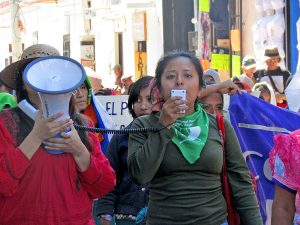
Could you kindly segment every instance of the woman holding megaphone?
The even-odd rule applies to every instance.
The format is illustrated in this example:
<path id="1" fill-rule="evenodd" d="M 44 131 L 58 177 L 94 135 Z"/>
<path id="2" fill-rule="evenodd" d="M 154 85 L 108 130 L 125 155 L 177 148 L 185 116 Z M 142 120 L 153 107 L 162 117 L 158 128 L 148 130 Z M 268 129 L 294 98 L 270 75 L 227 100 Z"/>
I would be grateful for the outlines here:
<path id="1" fill-rule="evenodd" d="M 100 197 L 111 191 L 115 184 L 115 174 L 108 161 L 102 153 L 98 138 L 92 133 L 74 130 L 73 120 L 79 124 L 88 124 L 84 117 L 77 115 L 75 119 L 71 112 L 70 118 L 62 119 L 63 113 L 57 113 L 45 119 L 39 111 L 34 121 L 18 107 L 14 108 L 3 110 L 0 115 L 0 211 L 1 225 L 29 225 L 36 224 L 50 225 L 67 224 L 71 225 L 94 224 L 92 216 L 92 209 L 93 199 Z M 45 56 L 60 54 L 56 49 L 47 45 L 32 45 L 23 52 L 20 60 L 10 65 L 0 72 L 0 80 L 7 86 L 15 90 L 18 102 L 25 100 L 39 110 L 41 103 L 37 92 L 24 83 L 22 76 L 24 67 L 33 60 Z M 49 154 L 48 150 L 55 150 L 63 151 L 63 154 Z M 68 129 L 72 130 L 68 133 L 64 133 Z M 54 137 L 58 132 L 60 137 Z"/>

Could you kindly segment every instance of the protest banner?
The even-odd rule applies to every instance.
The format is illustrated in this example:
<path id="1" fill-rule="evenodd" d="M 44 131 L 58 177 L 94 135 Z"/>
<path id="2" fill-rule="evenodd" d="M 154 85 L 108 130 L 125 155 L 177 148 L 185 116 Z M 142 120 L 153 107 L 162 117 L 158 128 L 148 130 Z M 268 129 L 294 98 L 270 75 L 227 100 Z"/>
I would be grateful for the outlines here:
<path id="1" fill-rule="evenodd" d="M 256 178 L 257 184 L 257 195 L 264 224 L 269 225 L 271 224 L 272 205 L 274 193 L 274 186 L 272 182 L 272 177 L 269 164 L 269 152 L 274 145 L 273 136 L 279 133 L 289 133 L 300 128 L 300 115 L 291 111 L 280 108 L 270 104 L 260 99 L 245 93 L 241 94 L 237 94 L 231 97 L 230 96 L 229 113 L 231 123 L 234 128 L 240 143 L 243 154 L 247 162 L 249 168 Z"/>
<path id="2" fill-rule="evenodd" d="M 117 125 L 116 129 L 122 129 L 124 128 L 131 123 L 133 119 L 128 110 L 128 95 L 117 95 L 115 96 L 97 96 L 95 97 L 98 102 L 102 105 L 112 119 L 115 124 Z"/>

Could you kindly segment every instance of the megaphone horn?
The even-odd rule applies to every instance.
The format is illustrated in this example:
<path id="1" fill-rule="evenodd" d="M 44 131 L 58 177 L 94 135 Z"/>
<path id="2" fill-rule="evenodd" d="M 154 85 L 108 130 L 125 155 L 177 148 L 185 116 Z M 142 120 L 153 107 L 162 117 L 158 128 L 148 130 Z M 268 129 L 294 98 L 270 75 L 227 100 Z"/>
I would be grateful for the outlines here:
<path id="1" fill-rule="evenodd" d="M 72 95 L 72 91 L 76 89 L 85 81 L 86 75 L 85 71 L 82 65 L 76 61 L 70 58 L 61 56 L 48 56 L 40 58 L 33 61 L 26 66 L 23 75 L 23 80 L 29 87 L 38 92 L 40 99 L 41 99 L 43 115 L 46 117 L 50 117 L 55 114 L 59 112 L 64 112 L 64 118 L 69 118 L 69 105 L 70 99 Z M 49 153 L 54 154 L 59 154 L 64 152 L 57 150 L 50 150 Z"/>

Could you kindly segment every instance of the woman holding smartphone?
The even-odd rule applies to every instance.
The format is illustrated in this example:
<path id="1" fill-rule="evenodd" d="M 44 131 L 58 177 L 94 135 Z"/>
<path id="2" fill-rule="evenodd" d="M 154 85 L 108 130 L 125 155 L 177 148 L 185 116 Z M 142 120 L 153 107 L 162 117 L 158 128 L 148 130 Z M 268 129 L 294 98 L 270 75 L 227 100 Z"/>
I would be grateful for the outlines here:
<path id="1" fill-rule="evenodd" d="M 132 128 L 153 127 L 161 128 L 159 132 L 150 134 L 144 133 L 129 134 L 128 165 L 129 172 L 135 181 L 141 184 L 150 182 L 147 221 L 147 225 L 175 225 L 210 224 L 215 225 L 226 224 L 227 210 L 225 200 L 223 196 L 220 177 L 223 161 L 222 139 L 219 134 L 215 117 L 206 113 L 198 102 L 198 97 L 202 96 L 202 89 L 204 85 L 202 68 L 197 58 L 185 52 L 171 52 L 160 59 L 155 72 L 156 84 L 159 91 L 162 107 L 160 111 L 149 115 L 137 118 L 133 123 Z M 226 152 L 227 172 L 233 196 L 234 203 L 238 210 L 242 223 L 249 225 L 261 225 L 262 221 L 246 163 L 244 159 L 235 133 L 229 122 L 225 120 L 226 138 Z M 186 90 L 186 101 L 179 96 L 171 96 L 172 90 Z"/>

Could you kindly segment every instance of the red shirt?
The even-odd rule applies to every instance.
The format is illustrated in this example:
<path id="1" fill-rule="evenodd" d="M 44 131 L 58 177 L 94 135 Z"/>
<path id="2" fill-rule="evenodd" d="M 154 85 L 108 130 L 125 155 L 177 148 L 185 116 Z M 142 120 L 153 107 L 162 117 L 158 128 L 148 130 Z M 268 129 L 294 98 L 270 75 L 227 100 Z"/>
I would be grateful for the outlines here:
<path id="1" fill-rule="evenodd" d="M 115 185 L 115 174 L 108 161 L 101 151 L 98 139 L 93 133 L 89 134 L 93 148 L 90 150 L 91 154 L 91 159 L 89 168 L 85 172 L 80 172 L 77 167 L 72 155 L 67 153 L 56 155 L 48 154 L 41 146 L 34 155 L 30 161 L 17 146 L 11 130 L 18 129 L 18 123 L 12 116 L 12 112 L 0 113 L 0 221 L 0 225 L 89 225 L 94 224 L 92 217 L 92 203 L 94 198 L 100 197 L 111 191 Z M 11 132 L 6 128 L 9 127 Z"/>

